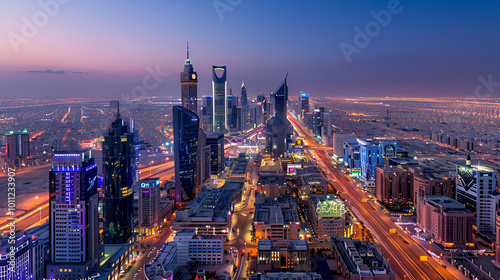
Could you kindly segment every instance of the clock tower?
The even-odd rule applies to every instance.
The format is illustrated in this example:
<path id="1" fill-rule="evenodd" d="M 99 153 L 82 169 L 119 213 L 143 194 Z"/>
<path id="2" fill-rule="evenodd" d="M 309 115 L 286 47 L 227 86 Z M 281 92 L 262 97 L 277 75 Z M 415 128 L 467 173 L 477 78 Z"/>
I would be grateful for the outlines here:
<path id="1" fill-rule="evenodd" d="M 196 114 L 197 114 L 197 83 L 198 79 L 197 74 L 194 70 L 189 57 L 189 46 L 187 42 L 187 59 L 185 60 L 184 71 L 180 73 L 181 91 L 182 107 L 186 108 Z"/>

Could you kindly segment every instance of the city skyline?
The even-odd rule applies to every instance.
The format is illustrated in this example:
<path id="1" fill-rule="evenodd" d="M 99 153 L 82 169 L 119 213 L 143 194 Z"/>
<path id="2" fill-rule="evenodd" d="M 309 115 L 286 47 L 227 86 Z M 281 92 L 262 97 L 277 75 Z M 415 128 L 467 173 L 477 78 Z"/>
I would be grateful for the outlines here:
<path id="1" fill-rule="evenodd" d="M 494 19 L 500 5 L 492 1 L 481 5 L 473 3 L 455 3 L 451 11 L 448 4 L 429 1 L 390 1 L 377 3 L 329 2 L 304 3 L 298 2 L 286 2 L 286 13 L 276 13 L 285 2 L 262 2 L 236 1 L 231 4 L 221 1 L 193 3 L 124 3 L 117 8 L 113 4 L 89 2 L 81 3 L 73 1 L 45 10 L 40 4 L 3 1 L 0 5 L 5 14 L 5 38 L 1 45 L 4 50 L 0 55 L 2 62 L 0 95 L 5 98 L 75 96 L 108 96 L 112 99 L 131 97 L 135 87 L 142 85 L 144 76 L 157 72 L 147 90 L 135 90 L 136 96 L 180 96 L 177 74 L 183 69 L 181 63 L 185 57 L 185 41 L 191 41 L 191 57 L 196 62 L 199 79 L 199 97 L 211 94 L 210 65 L 227 65 L 231 74 L 227 86 L 237 89 L 241 80 L 245 80 L 249 97 L 272 90 L 282 72 L 289 72 L 294 81 L 289 85 L 291 93 L 306 91 L 319 97 L 376 96 L 477 96 L 475 89 L 481 82 L 479 77 L 492 81 L 500 80 L 498 65 L 500 41 L 491 35 L 500 30 L 500 23 Z M 365 31 L 366 25 L 373 31 L 365 44 L 361 38 L 356 39 L 356 26 Z M 37 26 L 32 16 L 46 13 L 48 20 Z M 180 30 L 175 23 L 183 22 L 183 16 L 191 19 Z M 215 39 L 210 35 L 213 31 L 223 35 Z M 135 25 L 131 18 L 138 18 L 142 25 Z M 388 18 L 384 19 L 388 7 L 392 7 Z M 28 20 L 34 27 L 30 34 Z M 257 19 L 259 23 L 254 25 L 247 24 Z M 376 18 L 382 23 L 375 27 Z M 262 71 L 262 65 L 269 71 Z"/>

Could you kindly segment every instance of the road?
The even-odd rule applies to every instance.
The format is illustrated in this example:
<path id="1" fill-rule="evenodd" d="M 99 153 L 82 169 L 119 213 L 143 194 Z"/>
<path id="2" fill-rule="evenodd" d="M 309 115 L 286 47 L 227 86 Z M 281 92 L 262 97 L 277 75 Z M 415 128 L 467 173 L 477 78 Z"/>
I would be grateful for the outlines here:
<path id="1" fill-rule="evenodd" d="M 346 200 L 346 204 L 355 214 L 356 218 L 364 222 L 366 226 L 376 238 L 380 246 L 382 251 L 395 271 L 401 279 L 411 279 L 420 280 L 427 279 L 431 280 L 442 279 L 463 279 L 463 274 L 453 275 L 450 271 L 443 267 L 435 260 L 429 256 L 427 262 L 420 262 L 420 256 L 428 256 L 426 252 L 412 239 L 407 236 L 401 228 L 394 224 L 390 217 L 383 212 L 379 207 L 375 207 L 369 202 L 363 202 L 365 195 L 360 189 L 356 187 L 354 182 L 345 177 L 341 171 L 333 167 L 332 161 L 324 150 L 309 150 L 319 167 L 323 168 L 326 174 L 335 180 L 329 182 L 340 192 L 341 197 Z M 305 138 L 308 146 L 318 146 L 313 136 L 295 119 L 289 113 L 288 117 L 298 134 Z M 397 233 L 388 233 L 391 228 L 395 228 Z"/>

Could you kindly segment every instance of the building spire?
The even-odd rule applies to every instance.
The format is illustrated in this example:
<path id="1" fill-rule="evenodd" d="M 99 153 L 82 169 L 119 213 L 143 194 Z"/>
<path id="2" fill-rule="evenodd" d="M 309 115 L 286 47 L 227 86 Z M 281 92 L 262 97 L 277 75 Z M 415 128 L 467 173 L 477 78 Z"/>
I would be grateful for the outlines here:
<path id="1" fill-rule="evenodd" d="M 189 43 L 187 40 L 187 60 L 189 60 Z"/>
<path id="2" fill-rule="evenodd" d="M 244 82 L 242 79 L 242 87 L 241 85 L 242 88 L 245 87 Z"/>

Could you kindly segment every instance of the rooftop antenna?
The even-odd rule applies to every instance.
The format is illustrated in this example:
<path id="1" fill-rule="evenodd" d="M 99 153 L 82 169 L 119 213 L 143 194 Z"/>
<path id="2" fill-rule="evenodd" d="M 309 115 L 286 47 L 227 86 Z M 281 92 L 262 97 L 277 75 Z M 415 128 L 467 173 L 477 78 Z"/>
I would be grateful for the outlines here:
<path id="1" fill-rule="evenodd" d="M 187 40 L 187 60 L 189 60 L 189 43 Z"/>

